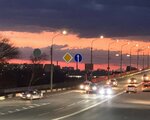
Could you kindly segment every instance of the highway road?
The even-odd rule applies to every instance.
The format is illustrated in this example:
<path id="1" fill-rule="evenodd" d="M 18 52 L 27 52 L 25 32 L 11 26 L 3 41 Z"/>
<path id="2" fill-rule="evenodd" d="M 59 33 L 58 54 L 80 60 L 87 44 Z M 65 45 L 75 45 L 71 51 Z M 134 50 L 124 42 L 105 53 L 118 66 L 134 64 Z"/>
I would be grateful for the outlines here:
<path id="1" fill-rule="evenodd" d="M 3 101 L 0 101 L 0 120 L 63 120 L 61 119 L 68 120 L 122 120 L 150 120 L 150 92 L 141 92 L 141 87 L 139 86 L 138 89 L 138 93 L 133 93 L 129 94 L 124 92 L 125 88 L 127 84 L 127 79 L 129 78 L 124 78 L 119 80 L 119 85 L 118 87 L 113 89 L 114 93 L 113 95 L 107 96 L 98 95 L 92 94 L 87 94 L 83 93 L 79 90 L 73 90 L 51 94 L 46 94 L 44 98 L 39 100 L 35 100 L 29 101 L 18 99 L 20 98 L 7 99 Z M 134 75 L 138 80 L 139 85 L 140 84 L 141 82 L 141 78 L 143 74 L 138 74 L 140 75 Z"/>

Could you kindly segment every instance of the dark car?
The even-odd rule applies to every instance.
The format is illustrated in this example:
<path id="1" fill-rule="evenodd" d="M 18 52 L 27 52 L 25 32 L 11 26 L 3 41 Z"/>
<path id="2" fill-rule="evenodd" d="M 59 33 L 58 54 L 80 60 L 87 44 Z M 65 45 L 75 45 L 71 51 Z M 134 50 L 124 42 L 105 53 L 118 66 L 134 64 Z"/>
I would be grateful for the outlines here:
<path id="1" fill-rule="evenodd" d="M 96 93 L 98 89 L 98 85 L 94 83 L 92 83 L 87 86 L 85 88 L 86 93 Z"/>
<path id="2" fill-rule="evenodd" d="M 20 97 L 23 99 L 34 100 L 35 99 L 39 99 L 43 97 L 43 93 L 41 91 L 37 90 L 30 90 L 32 91 L 28 91 L 21 93 Z"/>

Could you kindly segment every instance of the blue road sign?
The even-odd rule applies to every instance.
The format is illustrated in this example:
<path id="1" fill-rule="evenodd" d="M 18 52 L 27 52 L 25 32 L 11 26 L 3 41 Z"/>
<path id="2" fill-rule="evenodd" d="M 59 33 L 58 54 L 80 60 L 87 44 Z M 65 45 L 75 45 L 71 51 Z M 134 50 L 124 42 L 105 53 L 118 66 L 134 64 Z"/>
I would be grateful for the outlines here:
<path id="1" fill-rule="evenodd" d="M 77 62 L 81 62 L 82 60 L 82 55 L 81 54 L 77 54 L 74 56 L 74 60 Z"/>

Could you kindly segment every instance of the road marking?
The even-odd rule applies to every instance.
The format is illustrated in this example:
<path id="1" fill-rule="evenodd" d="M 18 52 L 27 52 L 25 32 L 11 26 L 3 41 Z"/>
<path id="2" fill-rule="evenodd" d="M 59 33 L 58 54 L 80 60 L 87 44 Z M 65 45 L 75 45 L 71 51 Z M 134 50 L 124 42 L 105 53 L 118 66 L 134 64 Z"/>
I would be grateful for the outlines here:
<path id="1" fill-rule="evenodd" d="M 1 112 L 0 114 L 3 115 L 4 115 L 6 114 Z"/>
<path id="2" fill-rule="evenodd" d="M 8 111 L 8 113 L 13 113 L 15 111 Z"/>
<path id="3" fill-rule="evenodd" d="M 78 102 L 77 103 L 85 102 L 84 101 L 86 100 L 82 100 Z"/>
<path id="4" fill-rule="evenodd" d="M 63 107 L 59 108 L 54 110 L 54 111 L 58 111 L 64 109 L 66 107 Z"/>
<path id="5" fill-rule="evenodd" d="M 31 105 L 37 106 L 39 104 L 33 104 Z"/>
<path id="6" fill-rule="evenodd" d="M 16 111 L 20 111 L 20 109 L 16 109 Z"/>
<path id="7" fill-rule="evenodd" d="M 51 119 L 54 120 L 60 120 L 71 117 L 72 116 L 76 115 L 83 112 L 95 107 L 106 102 L 111 99 L 116 97 L 124 93 L 124 91 L 119 93 L 115 95 L 114 95 L 111 97 L 103 100 L 97 103 L 86 108 L 82 109 L 78 111 L 64 116 L 57 118 Z"/>
<path id="8" fill-rule="evenodd" d="M 27 106 L 30 108 L 34 108 L 34 106 Z"/>
<path id="9" fill-rule="evenodd" d="M 27 109 L 29 108 L 23 107 L 21 108 L 26 109 Z"/>
<path id="10" fill-rule="evenodd" d="M 71 103 L 73 104 L 67 105 L 69 107 L 75 105 L 75 103 Z"/>
<path id="11" fill-rule="evenodd" d="M 45 112 L 47 113 L 42 113 L 37 116 L 43 116 L 50 113 L 51 112 Z"/>

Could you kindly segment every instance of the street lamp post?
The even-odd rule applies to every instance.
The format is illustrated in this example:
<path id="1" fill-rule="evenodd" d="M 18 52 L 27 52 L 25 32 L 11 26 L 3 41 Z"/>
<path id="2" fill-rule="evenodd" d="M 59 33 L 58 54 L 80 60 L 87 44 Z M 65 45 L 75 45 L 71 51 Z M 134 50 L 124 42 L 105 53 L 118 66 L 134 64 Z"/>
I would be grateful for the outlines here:
<path id="1" fill-rule="evenodd" d="M 93 65 L 93 45 L 94 41 L 98 40 L 96 39 L 95 39 L 91 41 L 91 52 L 90 63 L 92 67 Z M 93 68 L 91 71 L 91 76 L 90 74 L 91 77 L 91 81 L 92 79 L 92 75 L 93 77 L 92 72 Z M 105 38 L 103 37 L 105 36 L 100 36 L 101 39 Z"/>
<path id="2" fill-rule="evenodd" d="M 139 67 L 139 48 L 137 51 L 137 70 Z"/>
<path id="3" fill-rule="evenodd" d="M 149 52 L 150 46 L 148 46 L 148 50 L 147 61 L 147 66 L 149 69 Z"/>
<path id="4" fill-rule="evenodd" d="M 131 68 L 132 62 L 131 64 L 132 60 L 132 50 L 134 47 L 138 47 L 138 44 L 135 45 L 130 48 L 130 70 L 131 72 Z"/>
<path id="5" fill-rule="evenodd" d="M 115 43 L 117 42 L 115 41 L 114 41 L 108 44 L 108 68 L 107 66 L 108 72 L 108 80 L 110 76 L 109 71 L 110 73 L 110 46 Z M 118 43 L 118 40 L 117 41 Z"/>
<path id="6" fill-rule="evenodd" d="M 93 45 L 94 41 L 98 40 L 96 39 L 95 39 L 91 41 L 91 57 L 90 62 L 92 66 L 93 63 Z M 100 36 L 101 39 L 105 38 L 103 37 L 105 36 Z"/>
<path id="7" fill-rule="evenodd" d="M 121 53 L 120 57 L 121 55 L 120 60 L 120 70 L 122 73 L 122 64 L 123 60 L 122 55 L 123 48 L 124 46 L 129 45 L 129 41 L 128 43 L 122 45 L 121 48 L 120 54 Z"/>
<path id="8" fill-rule="evenodd" d="M 145 60 L 144 59 L 145 57 L 144 50 L 148 49 L 150 49 L 150 47 L 148 46 L 145 48 L 143 48 L 143 70 L 145 66 Z M 149 50 L 148 51 L 147 64 L 148 68 L 149 66 Z"/>
<path id="9" fill-rule="evenodd" d="M 51 41 L 50 54 L 51 65 L 50 76 L 50 88 L 52 92 L 53 89 L 53 42 L 56 37 L 62 34 L 65 34 L 63 35 L 67 34 L 67 31 L 62 31 L 62 33 L 59 33 L 52 37 Z"/>

